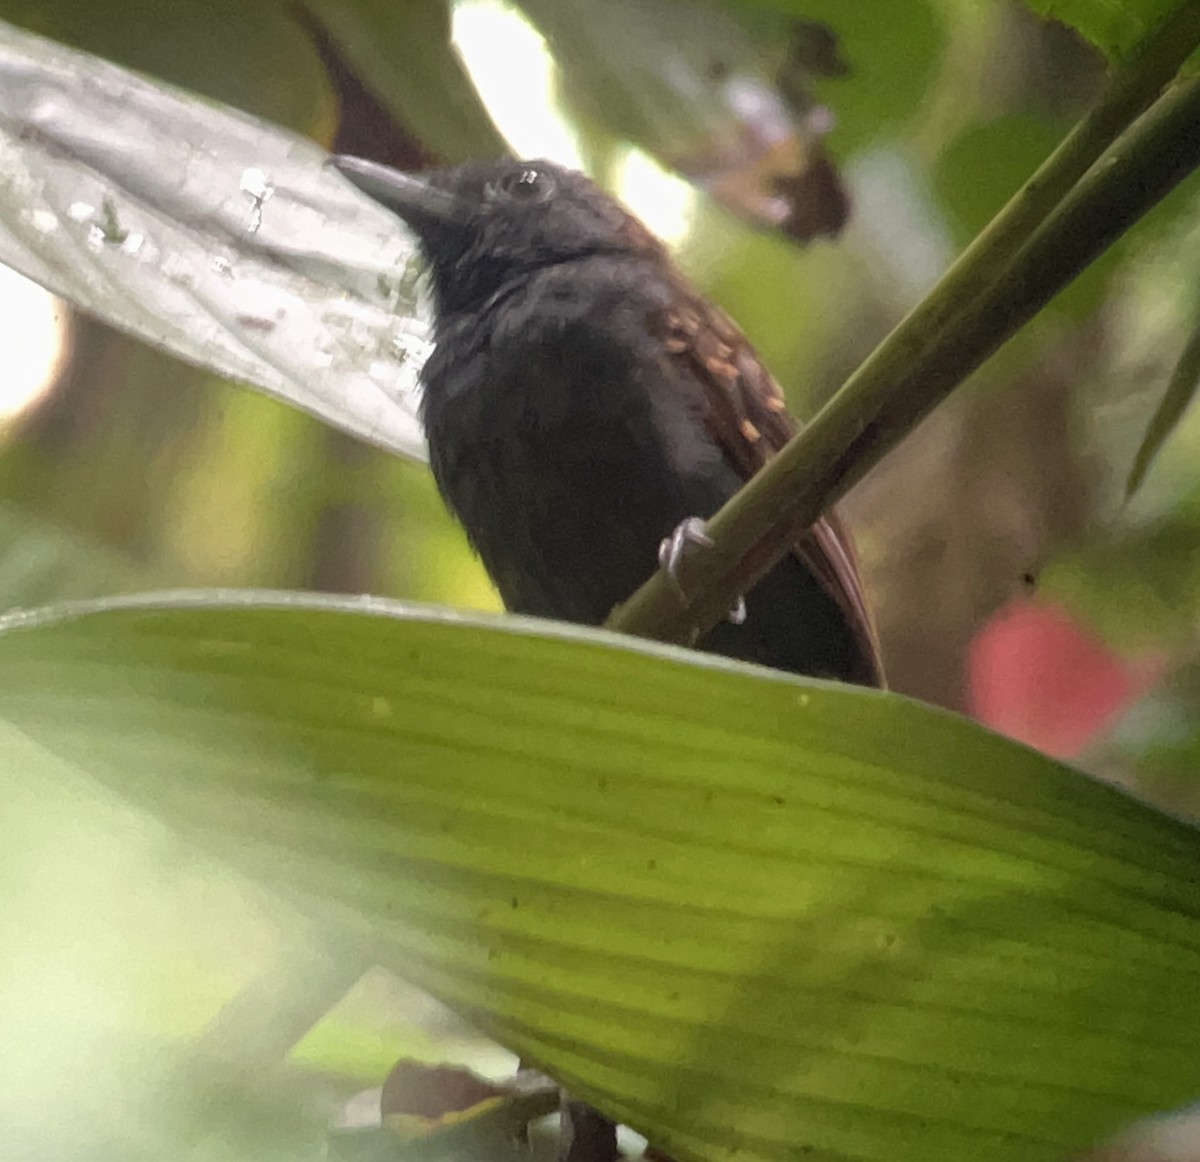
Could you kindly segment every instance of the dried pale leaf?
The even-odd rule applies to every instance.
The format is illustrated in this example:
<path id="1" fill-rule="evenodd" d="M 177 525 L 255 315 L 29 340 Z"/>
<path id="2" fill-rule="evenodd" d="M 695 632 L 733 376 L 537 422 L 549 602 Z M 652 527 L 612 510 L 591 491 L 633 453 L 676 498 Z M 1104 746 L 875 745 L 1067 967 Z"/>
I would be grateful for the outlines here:
<path id="1" fill-rule="evenodd" d="M 325 153 L 312 142 L 246 115 L 0 23 L 0 259 L 103 321 L 229 378 L 244 381 L 377 445 L 420 458 L 425 451 L 416 413 L 416 374 L 428 342 L 428 328 L 407 273 L 416 245 L 389 214 L 324 167 Z"/>

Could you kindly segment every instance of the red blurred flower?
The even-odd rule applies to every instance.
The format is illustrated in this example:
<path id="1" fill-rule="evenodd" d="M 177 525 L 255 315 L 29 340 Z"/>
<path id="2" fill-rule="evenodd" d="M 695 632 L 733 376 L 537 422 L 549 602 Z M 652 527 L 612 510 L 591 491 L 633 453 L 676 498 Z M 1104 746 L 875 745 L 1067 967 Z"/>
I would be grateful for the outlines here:
<path id="1" fill-rule="evenodd" d="M 1149 659 L 1123 659 L 1109 649 L 1100 638 L 1057 606 L 1023 600 L 1006 605 L 976 634 L 967 653 L 968 711 L 983 724 L 1060 759 L 1076 756 L 1152 685 L 1161 666 Z"/>

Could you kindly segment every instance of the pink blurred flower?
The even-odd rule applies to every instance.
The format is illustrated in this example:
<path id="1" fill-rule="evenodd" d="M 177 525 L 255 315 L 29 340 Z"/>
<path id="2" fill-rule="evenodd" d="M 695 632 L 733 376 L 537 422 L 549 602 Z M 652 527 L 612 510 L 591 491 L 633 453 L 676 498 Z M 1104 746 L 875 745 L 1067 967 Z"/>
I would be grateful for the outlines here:
<path id="1" fill-rule="evenodd" d="M 1154 684 L 1162 665 L 1154 659 L 1121 659 L 1097 635 L 1056 606 L 1022 599 L 999 610 L 974 637 L 967 655 L 968 711 L 983 724 L 1058 758 L 1075 757 L 1114 723 L 1125 710 Z"/>

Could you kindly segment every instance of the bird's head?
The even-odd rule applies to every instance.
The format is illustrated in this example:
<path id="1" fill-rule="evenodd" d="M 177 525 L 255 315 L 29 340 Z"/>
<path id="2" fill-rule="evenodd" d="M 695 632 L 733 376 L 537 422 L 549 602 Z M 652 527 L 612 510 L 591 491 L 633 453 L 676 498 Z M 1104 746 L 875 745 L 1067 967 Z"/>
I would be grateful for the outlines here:
<path id="1" fill-rule="evenodd" d="M 662 246 L 638 220 L 584 175 L 548 161 L 493 160 L 477 162 L 412 176 L 369 161 L 348 157 L 335 157 L 332 164 L 353 183 L 405 222 L 417 235 L 430 268 L 439 311 L 449 313 L 477 306 L 512 279 L 530 271 L 594 254 L 658 254 Z"/>

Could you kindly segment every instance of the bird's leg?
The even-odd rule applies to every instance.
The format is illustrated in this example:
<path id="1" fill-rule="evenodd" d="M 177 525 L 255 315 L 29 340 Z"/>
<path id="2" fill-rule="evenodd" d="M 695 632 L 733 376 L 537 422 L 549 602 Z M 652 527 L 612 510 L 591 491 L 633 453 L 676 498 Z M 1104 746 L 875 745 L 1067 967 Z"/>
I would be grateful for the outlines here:
<path id="1" fill-rule="evenodd" d="M 558 1156 L 558 1162 L 615 1162 L 620 1156 L 617 1146 L 616 1123 L 582 1102 L 573 1099 L 564 1090 L 561 1097 L 561 1126 Z"/>
<path id="2" fill-rule="evenodd" d="M 659 544 L 658 557 L 659 564 L 686 603 L 691 601 L 683 585 L 679 575 L 680 566 L 691 551 L 713 548 L 714 543 L 707 533 L 705 521 L 698 517 L 687 517 Z M 727 616 L 731 624 L 740 625 L 745 622 L 747 614 L 745 599 L 741 595 Z"/>
<path id="3" fill-rule="evenodd" d="M 687 596 L 678 575 L 679 567 L 688 551 L 688 546 L 694 546 L 698 548 L 712 548 L 715 544 L 707 534 L 705 522 L 701 518 L 692 516 L 687 518 L 676 527 L 671 534 L 660 542 L 658 553 L 659 564 L 675 585 L 683 597 Z"/>

